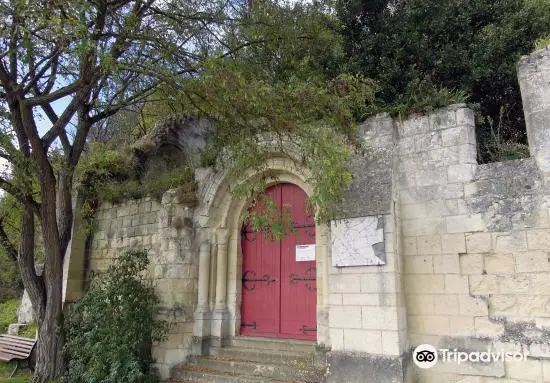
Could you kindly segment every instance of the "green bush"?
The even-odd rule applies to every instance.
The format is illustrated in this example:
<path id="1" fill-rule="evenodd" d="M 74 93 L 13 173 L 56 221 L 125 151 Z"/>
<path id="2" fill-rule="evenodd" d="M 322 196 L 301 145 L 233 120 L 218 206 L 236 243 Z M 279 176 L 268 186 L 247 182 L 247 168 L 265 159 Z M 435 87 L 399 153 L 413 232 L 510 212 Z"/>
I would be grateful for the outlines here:
<path id="1" fill-rule="evenodd" d="M 501 137 L 504 142 L 523 144 L 527 143 L 521 96 L 515 68 L 520 57 L 544 46 L 550 33 L 550 2 L 546 0 L 402 0 L 398 1 L 380 0 L 337 0 L 337 15 L 343 24 L 343 35 L 345 50 L 349 58 L 346 65 L 354 72 L 377 81 L 380 87 L 377 96 L 377 105 L 411 110 L 437 106 L 453 99 L 436 90 L 444 88 L 463 92 L 468 95 L 468 102 L 478 106 L 477 115 L 498 120 L 502 108 L 506 109 L 506 122 L 501 131 Z M 505 158 L 494 157 L 498 152 L 508 156 L 508 151 L 483 151 L 492 146 L 492 136 L 489 124 L 479 124 L 477 128 L 477 137 L 480 144 L 480 161 L 489 162 Z M 431 87 L 434 94 L 424 92 Z M 513 149 L 518 155 L 524 153 Z M 419 93 L 417 84 L 422 85 Z"/>
<path id="2" fill-rule="evenodd" d="M 164 338 L 167 330 L 167 323 L 156 318 L 159 302 L 152 286 L 148 285 L 141 276 L 148 265 L 147 251 L 134 251 L 125 253 L 115 260 L 105 273 L 94 278 L 89 292 L 71 307 L 65 325 L 67 364 L 66 381 L 73 383 L 123 383 L 128 382 L 137 383 L 155 382 L 159 379 L 151 370 L 151 346 L 153 341 L 159 341 Z"/>
<path id="3" fill-rule="evenodd" d="M 540 50 L 544 49 L 549 46 L 550 46 L 550 35 L 547 35 L 536 40 L 535 43 L 535 50 Z"/>

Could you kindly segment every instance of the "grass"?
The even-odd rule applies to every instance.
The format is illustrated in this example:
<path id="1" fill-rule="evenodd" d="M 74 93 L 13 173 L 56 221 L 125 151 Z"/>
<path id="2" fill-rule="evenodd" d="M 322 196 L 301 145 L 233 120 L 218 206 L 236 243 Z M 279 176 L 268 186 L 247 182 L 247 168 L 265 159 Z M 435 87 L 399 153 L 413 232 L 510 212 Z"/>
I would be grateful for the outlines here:
<path id="1" fill-rule="evenodd" d="M 26 383 L 30 382 L 32 376 L 31 371 L 27 368 L 18 369 L 17 373 L 16 373 L 12 379 L 8 378 L 15 366 L 12 364 L 7 364 L 0 361 L 0 382 L 5 383 Z"/>
<path id="2" fill-rule="evenodd" d="M 8 328 L 9 324 L 15 323 L 17 322 L 16 311 L 19 305 L 20 301 L 19 299 L 12 299 L 0 304 L 0 333 L 6 333 Z"/>
<path id="3" fill-rule="evenodd" d="M 12 379 L 8 378 L 13 370 L 15 366 L 13 363 L 8 364 L 0 361 L 0 382 L 4 383 L 26 383 L 30 382 L 32 374 L 28 368 L 20 368 Z M 0 304 L 0 333 L 6 333 L 9 324 L 17 322 L 16 311 L 20 303 L 20 299 L 12 299 Z M 35 338 L 36 324 L 31 323 L 18 335 L 21 336 L 31 338 Z"/>

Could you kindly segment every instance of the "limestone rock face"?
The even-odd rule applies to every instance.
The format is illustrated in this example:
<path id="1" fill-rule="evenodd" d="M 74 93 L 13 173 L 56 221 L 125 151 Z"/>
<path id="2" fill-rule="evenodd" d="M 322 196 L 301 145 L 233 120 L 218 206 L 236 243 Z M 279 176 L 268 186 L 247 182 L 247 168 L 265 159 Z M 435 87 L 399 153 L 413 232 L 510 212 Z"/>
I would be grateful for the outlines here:
<path id="1" fill-rule="evenodd" d="M 26 324 L 35 321 L 35 315 L 30 298 L 26 290 L 25 290 L 19 307 L 16 314 L 17 316 L 17 320 L 18 324 Z M 36 265 L 35 268 L 37 275 L 42 275 L 43 269 L 43 265 Z"/>
<path id="2" fill-rule="evenodd" d="M 22 329 L 27 326 L 27 324 L 17 323 L 13 323 L 15 324 L 10 324 L 7 331 L 8 335 L 10 335 L 17 336 Z"/>
<path id="3" fill-rule="evenodd" d="M 25 289 L 21 302 L 21 304 L 17 310 L 17 320 L 18 324 L 24 324 L 32 322 L 35 320 L 35 316 L 33 308 L 28 294 Z"/>

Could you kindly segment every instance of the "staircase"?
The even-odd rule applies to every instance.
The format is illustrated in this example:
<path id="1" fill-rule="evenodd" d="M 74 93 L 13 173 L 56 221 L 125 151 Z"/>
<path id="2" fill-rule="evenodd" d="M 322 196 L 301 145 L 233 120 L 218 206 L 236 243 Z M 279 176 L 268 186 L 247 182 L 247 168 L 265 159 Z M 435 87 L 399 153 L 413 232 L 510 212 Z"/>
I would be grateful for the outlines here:
<path id="1" fill-rule="evenodd" d="M 173 369 L 171 382 L 253 383 L 264 382 L 315 383 L 324 381 L 325 369 L 314 367 L 315 353 L 315 347 L 314 342 L 246 337 L 238 337 L 233 339 L 230 346 L 210 349 L 212 355 L 193 357 L 182 367 Z"/>

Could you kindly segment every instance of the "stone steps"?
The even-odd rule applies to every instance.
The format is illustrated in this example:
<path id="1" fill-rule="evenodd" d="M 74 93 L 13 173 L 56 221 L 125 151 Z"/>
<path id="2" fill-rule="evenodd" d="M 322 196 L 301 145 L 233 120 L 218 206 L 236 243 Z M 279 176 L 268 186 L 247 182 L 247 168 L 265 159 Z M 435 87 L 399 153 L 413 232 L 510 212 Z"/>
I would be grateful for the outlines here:
<path id="1" fill-rule="evenodd" d="M 314 342 L 274 340 L 262 338 L 248 338 L 238 337 L 233 340 L 229 346 L 211 349 L 211 355 L 191 357 L 185 365 L 172 371 L 171 382 L 219 382 L 250 383 L 257 382 L 314 383 L 323 381 L 325 370 L 314 367 L 315 353 L 315 347 Z"/>
<path id="2" fill-rule="evenodd" d="M 287 351 L 293 351 L 307 353 L 311 353 L 315 352 L 315 343 L 309 341 L 292 340 L 263 338 L 259 337 L 236 337 L 231 340 L 231 345 L 235 347 L 250 348 L 257 348 L 266 350 Z"/>

